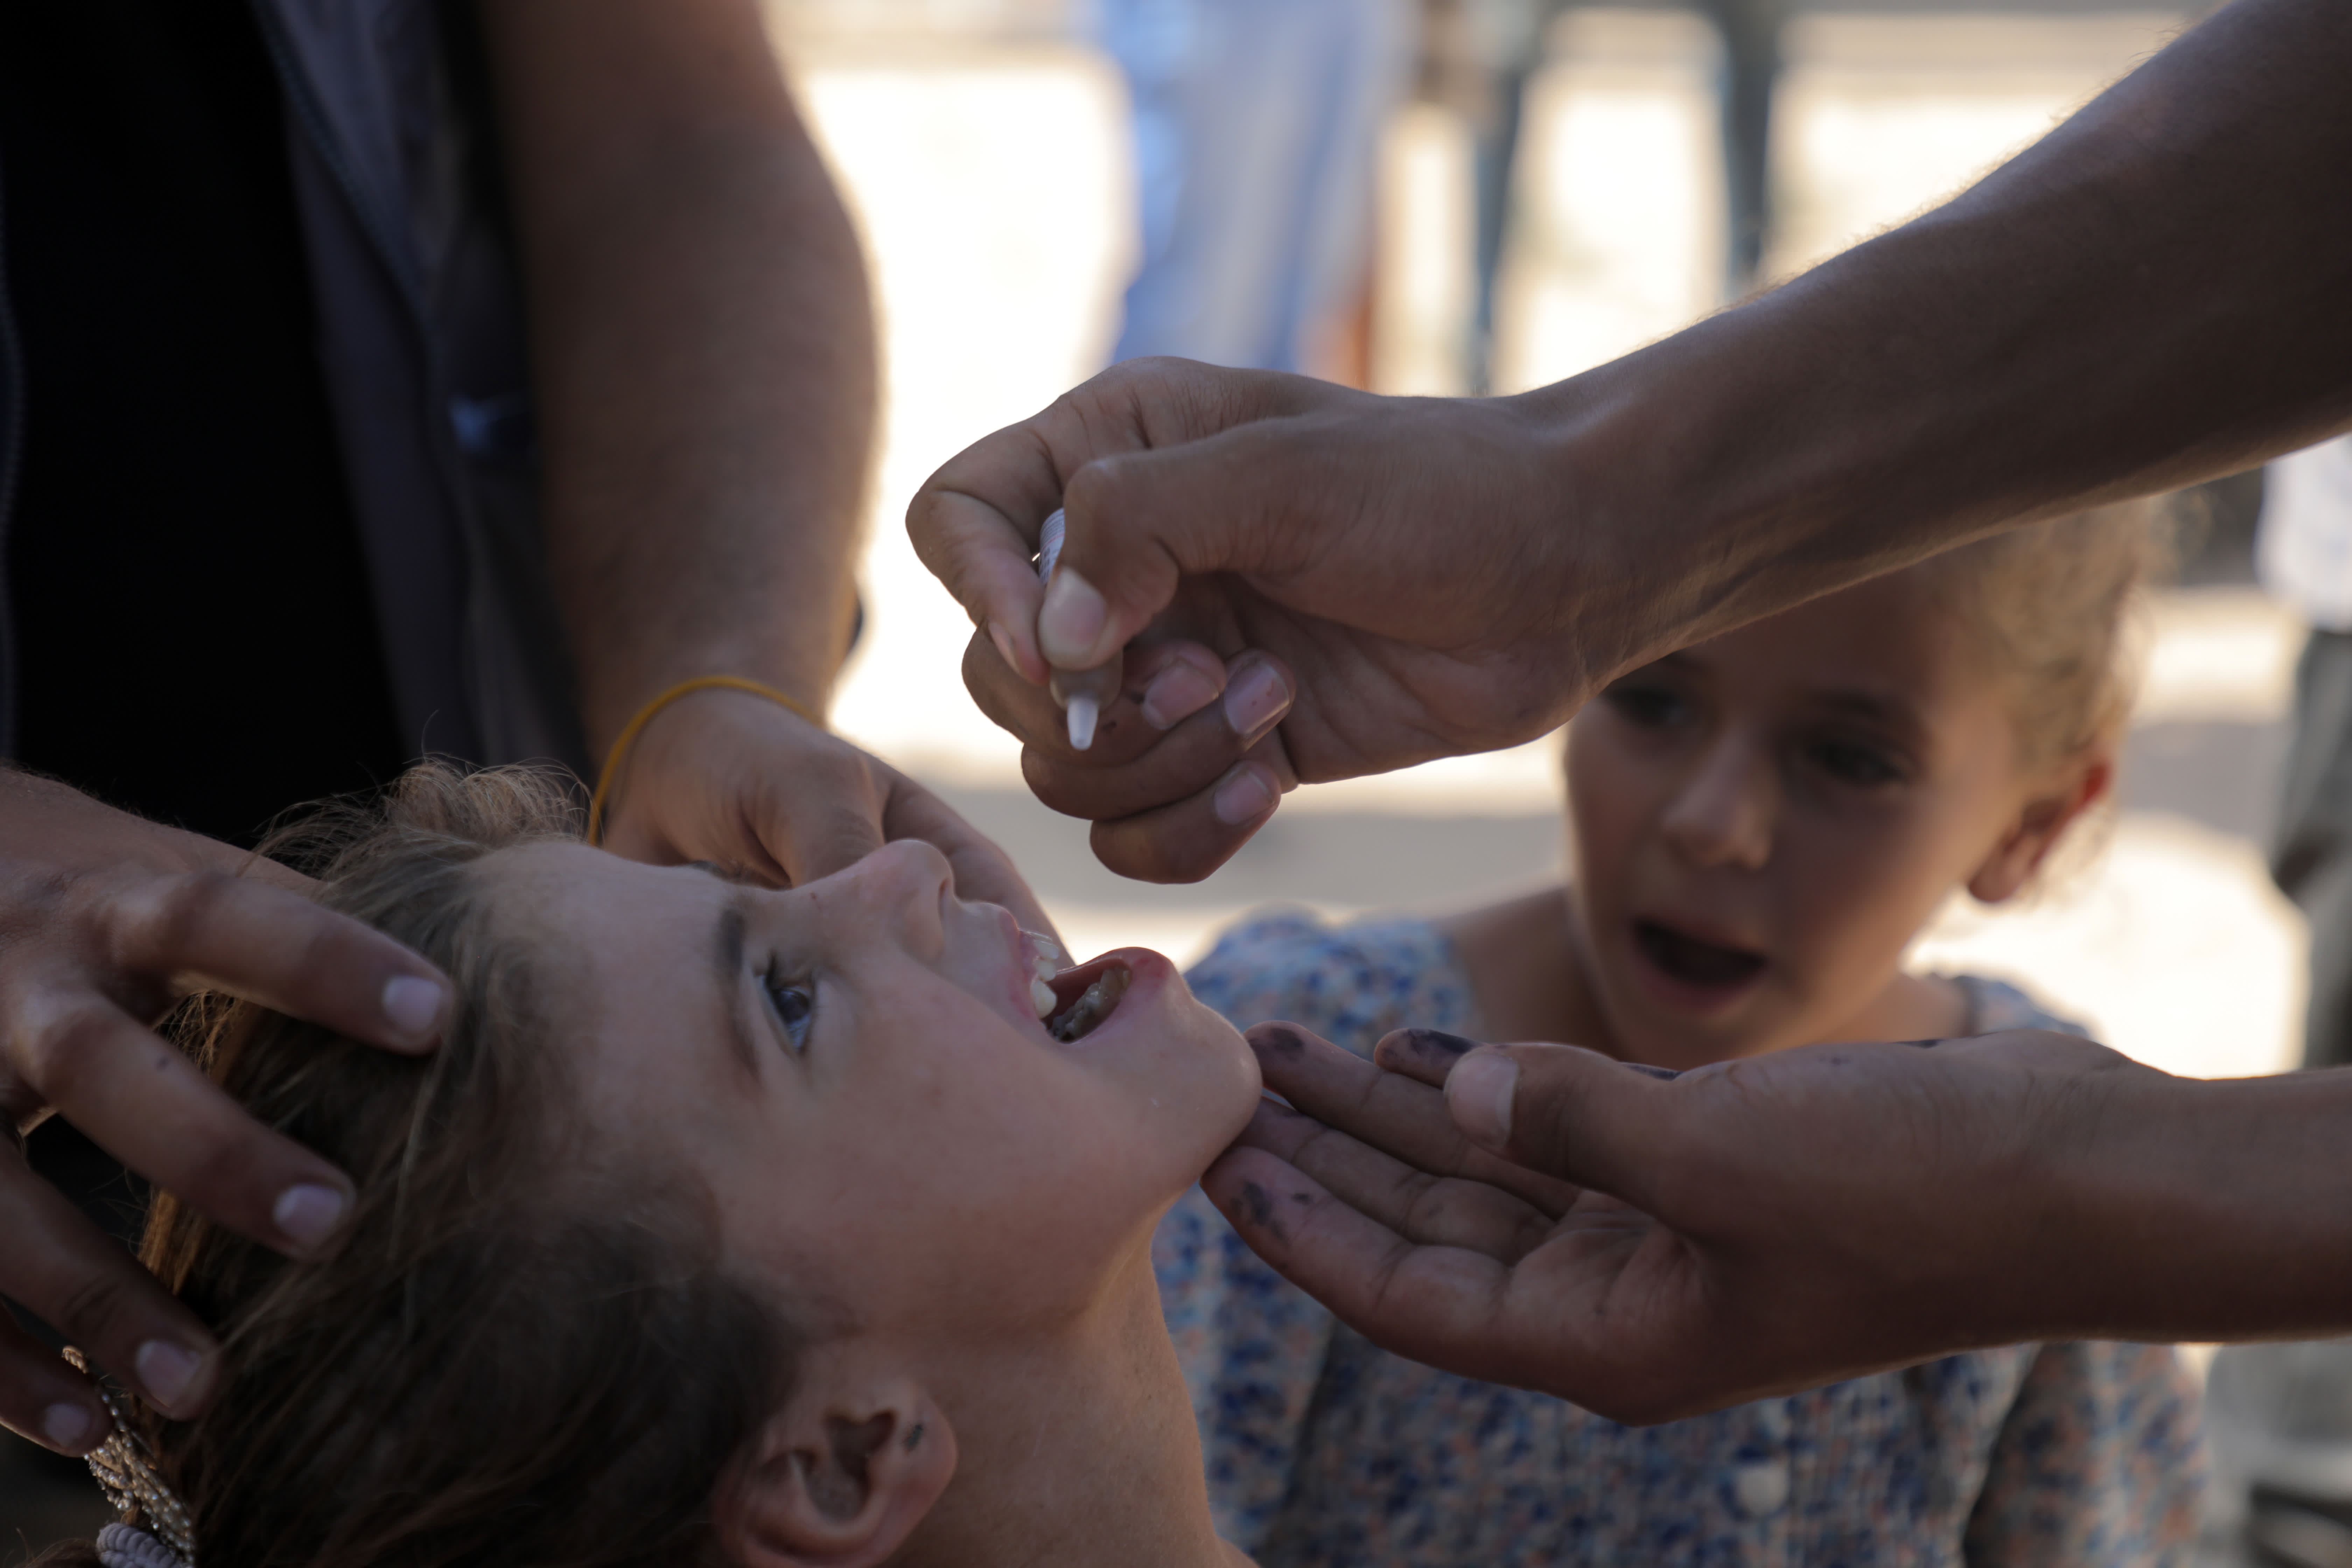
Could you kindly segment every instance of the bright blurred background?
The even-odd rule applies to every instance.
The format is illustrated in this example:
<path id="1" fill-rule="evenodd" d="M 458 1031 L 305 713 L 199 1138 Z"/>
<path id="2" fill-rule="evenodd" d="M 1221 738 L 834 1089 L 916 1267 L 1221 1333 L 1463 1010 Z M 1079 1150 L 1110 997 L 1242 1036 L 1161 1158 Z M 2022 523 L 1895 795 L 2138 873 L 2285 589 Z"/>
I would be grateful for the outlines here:
<path id="1" fill-rule="evenodd" d="M 1550 0 L 1201 0 L 1244 16 L 1355 5 L 1418 26 L 1371 141 L 1372 177 L 1343 307 L 1314 325 L 1309 367 L 1393 393 L 1508 392 L 1561 378 L 1675 330 L 1756 283 L 1788 275 L 1937 201 L 2042 133 L 2179 30 L 2199 8 L 2120 8 L 2093 0 L 2012 0 L 2007 11 L 1901 0 L 1691 0 L 1696 8 L 1559 6 Z M 913 489 L 940 461 L 1103 367 L 1119 339 L 1122 293 L 1139 258 L 1145 199 L 1126 73 L 1098 45 L 1108 11 L 1165 26 L 1197 0 L 767 0 L 775 38 L 863 229 L 881 304 L 888 405 L 862 574 L 867 626 L 834 710 L 841 730 L 931 784 L 1014 853 L 1081 952 L 1131 941 L 1191 959 L 1217 928 L 1258 903 L 1282 900 L 1329 912 L 1459 905 L 1559 874 L 1557 741 L 1298 793 L 1235 861 L 1201 886 L 1160 889 L 1119 880 L 1092 860 L 1084 825 L 1046 812 L 1021 787 L 1015 746 L 971 707 L 957 673 L 969 624 L 910 552 L 901 521 Z M 2257 484 L 2225 482 L 2202 495 L 2211 537 L 2147 615 L 2147 681 L 2105 852 L 2017 910 L 1953 906 L 1918 946 L 1921 963 L 2011 976 L 2127 1052 L 2174 1071 L 2218 1076 L 2280 1071 L 2296 1059 L 2305 982 L 2302 918 L 2270 885 L 2260 846 L 2273 810 L 2300 625 L 2253 587 L 2248 543 Z M 68 1466 L 60 1513 L 0 1518 L 0 1560 L 100 1518 Z M 1518 101 L 1517 160 L 1503 180 L 1494 152 Z M 29 1451 L 0 1444 L 0 1473 Z"/>
<path id="2" fill-rule="evenodd" d="M 835 710 L 842 730 L 935 785 L 1013 850 L 1082 951 L 1134 941 L 1190 959 L 1223 922 L 1268 900 L 1332 911 L 1460 903 L 1558 872 L 1557 742 L 1296 794 L 1244 854 L 1203 885 L 1167 889 L 1120 881 L 1093 862 L 1083 825 L 1046 812 L 1020 787 L 1016 747 L 971 707 L 957 672 L 969 623 L 914 558 L 902 529 L 908 498 L 942 459 L 1102 367 L 1118 336 L 1121 292 L 1137 263 L 1139 193 L 1124 76 L 1092 42 L 1100 22 L 1082 5 L 1041 0 L 770 0 L 779 42 L 863 226 L 880 289 L 888 413 L 863 578 L 870 618 Z M 1920 946 L 1920 962 L 2013 976 L 2130 1053 L 2174 1070 L 2213 1075 L 2278 1071 L 2295 1058 L 2304 985 L 2301 917 L 2269 886 L 2258 845 L 2271 811 L 2299 626 L 2251 585 L 2244 486 L 2207 496 L 2211 539 L 2148 616 L 2150 666 L 2118 816 L 2104 856 L 2015 910 L 1955 906 Z M 1729 58 L 1717 18 L 1675 9 L 1457 5 L 1425 7 L 1430 29 L 1538 20 L 1493 298 L 1490 387 L 1507 392 L 1563 377 L 1664 334 L 1726 302 L 1735 274 L 1724 126 L 1726 79 L 1755 65 Z M 2001 14 L 1885 6 L 1793 12 L 1780 25 L 1757 275 L 1786 276 L 1937 201 L 2034 139 L 2187 25 L 2189 11 L 2054 6 Z M 1475 382 L 1479 101 L 1425 58 L 1381 135 L 1364 299 L 1337 367 L 1385 392 L 1462 393 Z"/>

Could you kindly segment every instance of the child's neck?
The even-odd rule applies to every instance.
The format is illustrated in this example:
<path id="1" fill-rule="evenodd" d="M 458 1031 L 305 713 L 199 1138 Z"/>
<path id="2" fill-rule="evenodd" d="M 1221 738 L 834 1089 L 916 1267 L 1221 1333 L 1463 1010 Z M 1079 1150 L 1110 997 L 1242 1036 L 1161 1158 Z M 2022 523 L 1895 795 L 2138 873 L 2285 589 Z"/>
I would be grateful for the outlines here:
<path id="1" fill-rule="evenodd" d="M 1470 980 L 1481 1026 L 1494 1040 L 1562 1040 L 1623 1058 L 1630 1054 L 1611 1026 L 1586 974 L 1570 889 L 1557 887 L 1453 918 L 1443 924 Z M 1967 1002 L 1957 987 L 1940 979 L 1897 973 L 1878 994 L 1823 1033 L 1822 1041 L 1946 1037 L 1966 1031 Z"/>
<path id="2" fill-rule="evenodd" d="M 944 1404 L 956 1428 L 958 1471 L 937 1506 L 891 1564 L 900 1568 L 1247 1568 L 1249 1560 L 1217 1537 L 1212 1521 L 1195 1422 L 1147 1258 L 1122 1274 L 1112 1297 L 1070 1331 L 982 1355 Z"/>

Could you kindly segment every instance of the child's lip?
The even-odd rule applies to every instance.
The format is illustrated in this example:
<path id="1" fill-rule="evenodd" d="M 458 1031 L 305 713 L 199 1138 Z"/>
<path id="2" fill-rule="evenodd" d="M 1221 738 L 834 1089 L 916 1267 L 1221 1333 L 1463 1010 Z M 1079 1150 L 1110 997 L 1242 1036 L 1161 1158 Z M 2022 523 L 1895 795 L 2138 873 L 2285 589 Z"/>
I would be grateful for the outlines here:
<path id="1" fill-rule="evenodd" d="M 1662 928 L 1678 936 L 1720 948 L 1761 954 L 1765 945 L 1704 916 L 1668 911 L 1643 910 L 1633 913 L 1628 923 L 1634 929 L 1645 924 Z"/>
<path id="2" fill-rule="evenodd" d="M 1128 976 L 1127 985 L 1110 1010 L 1087 1035 L 1073 1042 L 1055 1038 L 1041 1018 L 1038 1026 L 1057 1049 L 1092 1049 L 1113 1040 L 1131 1021 L 1149 1013 L 1159 991 L 1177 974 L 1173 964 L 1162 955 L 1147 948 L 1118 948 L 1061 972 L 1049 982 L 1057 998 L 1057 1014 L 1077 1001 L 1097 980 L 1111 970 L 1124 970 Z"/>
<path id="3" fill-rule="evenodd" d="M 1636 970 L 1646 990 L 1658 999 L 1681 1010 L 1714 1012 L 1752 991 L 1769 967 L 1767 954 L 1745 944 L 1707 936 L 1685 923 L 1639 916 L 1627 923 L 1627 942 Z"/>

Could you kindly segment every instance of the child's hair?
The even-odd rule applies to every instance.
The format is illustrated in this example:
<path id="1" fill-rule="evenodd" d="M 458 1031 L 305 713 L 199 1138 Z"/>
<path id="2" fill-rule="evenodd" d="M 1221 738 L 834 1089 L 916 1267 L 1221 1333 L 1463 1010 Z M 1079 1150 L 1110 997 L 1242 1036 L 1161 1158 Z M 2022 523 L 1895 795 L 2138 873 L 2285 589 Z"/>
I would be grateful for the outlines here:
<path id="1" fill-rule="evenodd" d="M 579 837 L 573 796 L 555 777 L 516 769 L 473 773 L 429 763 L 408 772 L 381 808 L 336 807 L 286 840 L 309 852 L 324 885 L 321 901 L 383 930 L 441 965 L 459 996 L 439 1050 L 416 1058 L 383 1052 L 244 1002 L 216 1006 L 205 1047 L 208 1068 L 254 1116 L 338 1163 L 357 1184 L 354 1217 L 328 1258 L 293 1263 L 161 1197 L 149 1221 L 144 1258 L 168 1286 L 222 1333 L 229 1380 L 210 1410 L 190 1424 L 146 1420 L 165 1475 L 194 1517 L 196 1560 L 217 1568 L 687 1565 L 716 1561 L 709 1506 L 739 1449 L 787 1391 L 796 1344 L 792 1330 L 719 1268 L 716 1215 L 707 1189 L 679 1174 L 616 1170 L 569 1131 L 566 1071 L 551 1004 L 561 999 L 562 959 L 531 940 L 528 912 L 496 910 L 477 868 L 494 848 Z M 90 1545 L 73 1542 L 43 1560 L 51 1565 L 97 1562 Z"/>
<path id="2" fill-rule="evenodd" d="M 2148 501 L 2102 508 L 2011 531 L 1961 547 L 1923 563 L 1944 603 L 1979 640 L 1988 665 L 2008 687 L 2022 758 L 2030 768 L 2060 762 L 2118 737 L 2128 718 L 2137 683 L 2127 647 L 2131 611 L 2144 584 L 2168 566 L 2173 554 L 2159 509 Z"/>

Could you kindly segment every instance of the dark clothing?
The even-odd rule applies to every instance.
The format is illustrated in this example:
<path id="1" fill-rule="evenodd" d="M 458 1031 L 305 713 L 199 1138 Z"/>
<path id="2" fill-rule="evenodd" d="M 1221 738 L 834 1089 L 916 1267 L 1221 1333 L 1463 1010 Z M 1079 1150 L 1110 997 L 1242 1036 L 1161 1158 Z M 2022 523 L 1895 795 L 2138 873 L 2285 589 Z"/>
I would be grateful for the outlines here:
<path id="1" fill-rule="evenodd" d="M 547 574 L 523 312 L 506 223 L 488 80 L 470 0 L 0 0 L 0 224 L 13 276 L 0 276 L 0 544 L 13 578 L 0 612 L 0 744 L 118 800 L 227 837 L 247 837 L 268 814 L 320 793 L 365 785 L 427 750 L 485 764 L 544 758 L 587 769 L 565 637 Z"/>
<path id="2" fill-rule="evenodd" d="M 247 842 L 281 808 L 390 779 L 415 749 L 398 723 L 316 344 L 311 290 L 287 156 L 284 100 L 254 16 L 243 0 L 9 0 L 0 6 L 0 184 L 8 295 L 19 343 L 24 439 L 5 542 L 15 678 L 13 756 L 124 807 L 224 839 Z"/>

